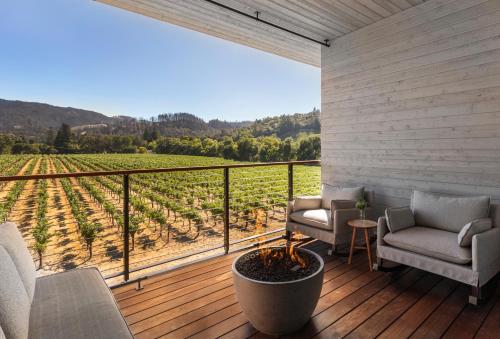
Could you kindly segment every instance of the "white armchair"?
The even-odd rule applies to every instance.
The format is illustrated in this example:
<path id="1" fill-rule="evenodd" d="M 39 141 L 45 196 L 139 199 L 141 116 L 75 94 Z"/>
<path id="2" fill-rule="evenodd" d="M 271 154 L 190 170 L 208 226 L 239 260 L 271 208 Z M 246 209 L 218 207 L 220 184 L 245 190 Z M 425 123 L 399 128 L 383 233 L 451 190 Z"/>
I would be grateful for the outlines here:
<path id="1" fill-rule="evenodd" d="M 298 197 L 294 200 L 289 202 L 287 210 L 287 220 L 286 225 L 287 237 L 291 237 L 294 232 L 306 235 L 319 240 L 332 244 L 332 249 L 331 253 L 339 254 L 338 248 L 344 246 L 348 247 L 352 234 L 352 230 L 347 224 L 347 220 L 360 219 L 360 212 L 355 206 L 356 201 L 363 197 L 367 202 L 369 207 L 373 205 L 373 192 L 365 191 L 363 187 L 349 188 L 341 188 L 323 184 L 321 196 L 302 197 Z M 368 218 L 371 214 L 371 208 L 367 207 L 366 212 Z"/>

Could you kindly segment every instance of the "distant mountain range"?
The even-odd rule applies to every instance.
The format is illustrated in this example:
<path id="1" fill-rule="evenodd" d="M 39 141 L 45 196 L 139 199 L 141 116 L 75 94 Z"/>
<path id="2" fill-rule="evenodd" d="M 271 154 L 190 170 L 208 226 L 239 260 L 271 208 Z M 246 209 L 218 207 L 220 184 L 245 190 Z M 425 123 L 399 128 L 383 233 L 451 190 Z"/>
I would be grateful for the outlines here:
<path id="1" fill-rule="evenodd" d="M 0 133 L 10 133 L 36 139 L 43 139 L 49 129 L 56 130 L 64 123 L 70 125 L 74 133 L 133 134 L 142 134 L 146 131 L 153 131 L 163 136 L 213 136 L 230 134 L 238 130 L 245 129 L 257 136 L 262 136 L 276 134 L 281 137 L 295 136 L 300 133 L 319 133 L 319 110 L 304 114 L 285 115 L 253 121 L 231 122 L 216 120 L 206 121 L 189 113 L 174 113 L 162 114 L 148 120 L 122 116 L 110 117 L 102 113 L 69 107 L 61 107 L 43 103 L 6 100 L 0 99 Z"/>

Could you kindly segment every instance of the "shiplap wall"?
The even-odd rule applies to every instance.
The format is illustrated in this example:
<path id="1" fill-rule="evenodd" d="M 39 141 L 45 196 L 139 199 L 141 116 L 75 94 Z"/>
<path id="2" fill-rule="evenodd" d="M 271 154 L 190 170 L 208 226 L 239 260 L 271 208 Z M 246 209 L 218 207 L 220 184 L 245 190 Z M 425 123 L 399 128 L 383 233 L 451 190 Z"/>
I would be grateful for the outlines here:
<path id="1" fill-rule="evenodd" d="M 349 186 L 362 184 L 376 192 L 377 211 L 381 212 L 385 206 L 408 206 L 412 190 L 416 189 L 451 194 L 490 194 L 495 201 L 500 201 L 500 0 L 429 0 L 429 1 L 337 39 L 330 48 L 322 48 L 322 180 L 332 184 Z"/>

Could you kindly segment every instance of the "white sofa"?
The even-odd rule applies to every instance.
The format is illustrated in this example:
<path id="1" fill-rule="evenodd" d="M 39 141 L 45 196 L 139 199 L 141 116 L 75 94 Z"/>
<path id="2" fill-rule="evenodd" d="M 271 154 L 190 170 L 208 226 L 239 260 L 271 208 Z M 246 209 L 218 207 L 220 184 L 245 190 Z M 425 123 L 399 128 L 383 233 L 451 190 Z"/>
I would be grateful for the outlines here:
<path id="1" fill-rule="evenodd" d="M 5 223 L 0 225 L 0 339 L 24 339 L 28 338 L 47 339 L 58 339 L 69 338 L 73 339 L 94 338 L 133 338 L 120 312 L 110 291 L 98 270 L 93 268 L 79 269 L 42 277 L 36 277 L 35 266 L 31 256 L 16 225 L 12 223 Z"/>
<path id="2" fill-rule="evenodd" d="M 374 196 L 373 192 L 365 191 L 363 187 L 347 188 L 339 187 L 323 184 L 320 196 L 298 197 L 294 200 L 289 202 L 287 210 L 287 220 L 286 225 L 287 237 L 291 237 L 293 233 L 300 233 L 325 242 L 332 244 L 332 253 L 340 254 L 337 249 L 343 245 L 349 246 L 352 235 L 352 228 L 347 225 L 347 220 L 360 219 L 360 211 L 354 207 L 355 202 L 363 197 L 369 206 L 373 205 Z M 332 200 L 351 201 L 353 205 L 349 208 L 336 209 L 332 208 Z M 367 218 L 369 218 L 372 212 L 371 207 L 366 207 Z"/>
<path id="3" fill-rule="evenodd" d="M 410 211 L 413 215 L 414 225 L 400 230 L 395 230 L 391 232 L 387 217 L 378 218 L 377 241 L 377 263 L 374 268 L 382 268 L 384 259 L 428 271 L 472 286 L 472 292 L 469 298 L 469 303 L 476 304 L 481 297 L 481 288 L 500 271 L 500 204 L 490 204 L 490 197 L 452 197 L 418 191 L 414 191 L 412 197 Z M 474 220 L 482 220 L 490 218 L 489 228 L 485 231 L 473 235 L 470 244 L 459 244 L 459 234 L 466 224 Z"/>

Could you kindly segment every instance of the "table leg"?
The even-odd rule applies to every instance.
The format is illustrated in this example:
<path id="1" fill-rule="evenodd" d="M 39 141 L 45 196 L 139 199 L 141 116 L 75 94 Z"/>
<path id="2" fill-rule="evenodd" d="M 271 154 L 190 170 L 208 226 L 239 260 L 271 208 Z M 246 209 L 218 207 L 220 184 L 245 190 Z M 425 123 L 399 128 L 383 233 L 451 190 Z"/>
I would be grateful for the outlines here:
<path id="1" fill-rule="evenodd" d="M 370 271 L 372 271 L 373 270 L 372 265 L 372 259 L 371 248 L 368 233 L 368 229 L 364 229 L 364 232 L 366 247 L 368 255 L 369 267 Z"/>
<path id="2" fill-rule="evenodd" d="M 352 257 L 354 249 L 356 237 L 356 227 L 353 227 L 353 229 L 351 243 L 349 255 L 348 264 L 351 264 L 352 260 Z"/>

